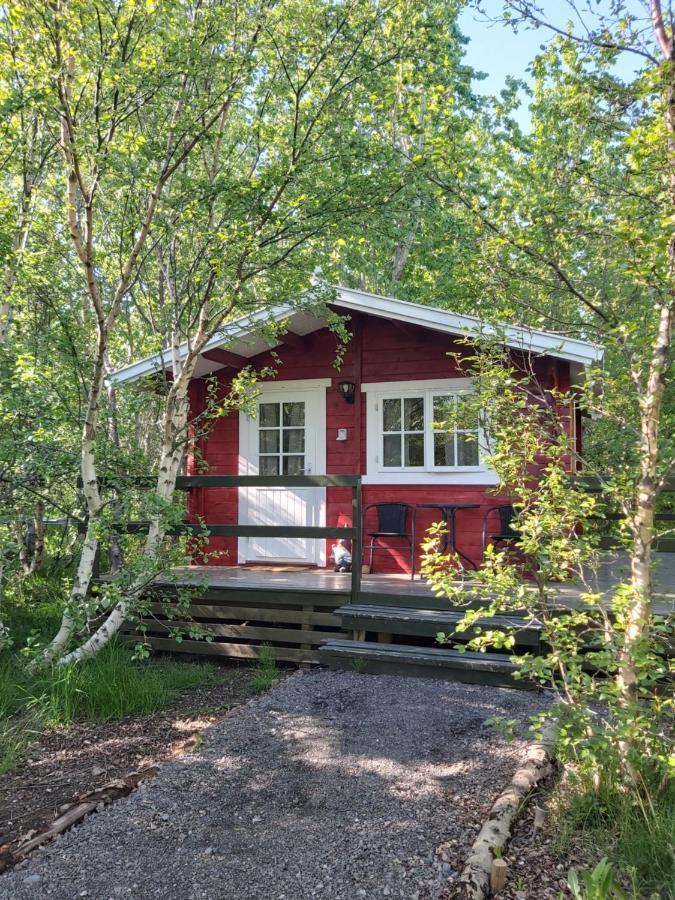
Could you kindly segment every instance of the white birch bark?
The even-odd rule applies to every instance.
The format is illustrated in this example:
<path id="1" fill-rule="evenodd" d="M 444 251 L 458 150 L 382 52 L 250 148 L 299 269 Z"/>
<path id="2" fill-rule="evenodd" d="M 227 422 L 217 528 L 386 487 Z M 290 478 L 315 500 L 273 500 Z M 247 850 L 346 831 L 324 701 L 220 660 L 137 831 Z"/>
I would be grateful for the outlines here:
<path id="1" fill-rule="evenodd" d="M 173 497 L 177 477 L 183 458 L 189 411 L 188 390 L 189 382 L 199 355 L 199 351 L 190 354 L 168 394 L 164 417 L 162 446 L 156 493 L 160 500 L 169 503 Z M 147 577 L 145 575 L 129 587 L 124 598 L 117 604 L 103 623 L 82 645 L 59 659 L 59 664 L 66 665 L 94 656 L 118 633 L 128 617 L 134 601 L 147 585 Z M 143 553 L 145 560 L 153 562 L 156 558 L 166 533 L 161 517 L 155 516 L 150 520 L 148 533 L 144 543 Z M 199 343 L 200 350 L 206 341 L 205 337 Z"/>

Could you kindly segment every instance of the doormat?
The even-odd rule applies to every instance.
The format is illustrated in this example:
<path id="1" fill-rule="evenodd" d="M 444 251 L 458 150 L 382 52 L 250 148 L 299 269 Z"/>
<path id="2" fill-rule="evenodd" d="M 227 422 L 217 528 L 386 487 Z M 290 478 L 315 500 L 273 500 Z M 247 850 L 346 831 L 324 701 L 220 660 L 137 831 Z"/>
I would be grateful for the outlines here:
<path id="1" fill-rule="evenodd" d="M 314 566 L 290 565 L 280 565 L 250 564 L 240 567 L 243 569 L 260 572 L 315 572 L 320 571 L 318 567 Z"/>

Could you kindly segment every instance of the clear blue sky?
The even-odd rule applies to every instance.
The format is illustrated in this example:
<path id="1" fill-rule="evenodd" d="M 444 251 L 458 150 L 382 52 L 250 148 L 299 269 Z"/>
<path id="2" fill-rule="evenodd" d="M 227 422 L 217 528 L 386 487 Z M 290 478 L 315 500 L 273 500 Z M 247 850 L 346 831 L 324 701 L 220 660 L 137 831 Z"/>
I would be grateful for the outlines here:
<path id="1" fill-rule="evenodd" d="M 499 23 L 493 24 L 485 20 L 484 16 L 471 9 L 465 9 L 459 17 L 460 30 L 470 41 L 465 50 L 467 63 L 476 70 L 487 74 L 487 79 L 475 82 L 475 91 L 487 95 L 497 94 L 504 87 L 507 74 L 531 82 L 526 68 L 539 51 L 541 46 L 553 36 L 549 30 L 544 28 L 534 29 L 520 26 L 517 34 L 509 27 Z M 551 20 L 553 24 L 563 27 L 570 14 L 563 0 L 549 0 L 545 7 L 551 10 Z M 639 62 L 639 58 L 629 53 L 624 53 L 617 63 L 617 71 L 630 77 Z M 527 127 L 529 120 L 526 96 L 517 118 L 523 127 Z M 492 16 L 497 16 L 502 8 L 501 0 L 490 0 L 485 6 Z M 610 0 L 604 0 L 605 12 L 609 13 Z M 633 4 L 636 10 L 644 10 L 638 0 Z"/>

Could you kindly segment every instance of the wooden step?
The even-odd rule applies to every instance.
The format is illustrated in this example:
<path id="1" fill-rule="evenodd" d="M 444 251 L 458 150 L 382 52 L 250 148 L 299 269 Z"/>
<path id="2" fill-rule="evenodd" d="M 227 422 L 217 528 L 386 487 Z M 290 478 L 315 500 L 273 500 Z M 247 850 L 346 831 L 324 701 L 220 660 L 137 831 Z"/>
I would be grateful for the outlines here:
<path id="1" fill-rule="evenodd" d="M 365 672 L 372 674 L 392 674 L 416 677 L 438 678 L 444 680 L 533 690 L 533 684 L 525 680 L 512 678 L 518 667 L 505 656 L 497 654 L 460 652 L 447 649 L 423 648 L 398 644 L 381 644 L 372 642 L 331 639 L 322 643 L 319 649 L 319 662 L 334 670 Z"/>
<path id="2" fill-rule="evenodd" d="M 342 605 L 333 613 L 340 618 L 344 629 L 358 631 L 370 631 L 404 635 L 413 635 L 434 637 L 440 632 L 452 635 L 456 641 L 467 641 L 476 634 L 473 629 L 453 634 L 456 626 L 464 617 L 464 610 L 445 610 L 381 606 L 365 604 Z M 498 616 L 482 618 L 476 623 L 483 629 L 503 630 L 517 628 L 516 639 L 517 645 L 539 648 L 541 626 L 516 616 Z"/>

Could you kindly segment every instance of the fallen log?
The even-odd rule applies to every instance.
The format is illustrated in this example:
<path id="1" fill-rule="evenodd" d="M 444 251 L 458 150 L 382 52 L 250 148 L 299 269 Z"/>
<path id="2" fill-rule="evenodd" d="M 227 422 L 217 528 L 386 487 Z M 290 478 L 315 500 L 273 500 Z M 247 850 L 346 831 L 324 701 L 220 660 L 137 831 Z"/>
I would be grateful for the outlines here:
<path id="1" fill-rule="evenodd" d="M 83 820 L 89 814 L 131 793 L 141 782 L 154 776 L 158 771 L 158 767 L 151 766 L 107 783 L 100 788 L 78 796 L 72 804 L 59 807 L 59 814 L 45 830 L 35 835 L 24 836 L 0 848 L 0 873 L 16 865 L 24 859 L 36 848 L 52 840 Z"/>
<path id="2" fill-rule="evenodd" d="M 555 723 L 547 723 L 543 729 L 542 739 L 529 746 L 524 761 L 516 771 L 511 781 L 495 802 L 475 841 L 467 858 L 460 879 L 463 884 L 467 900 L 482 900 L 489 896 L 490 882 L 496 850 L 503 850 L 510 836 L 512 826 L 526 797 L 541 780 L 552 772 L 552 754 L 555 738 Z"/>

